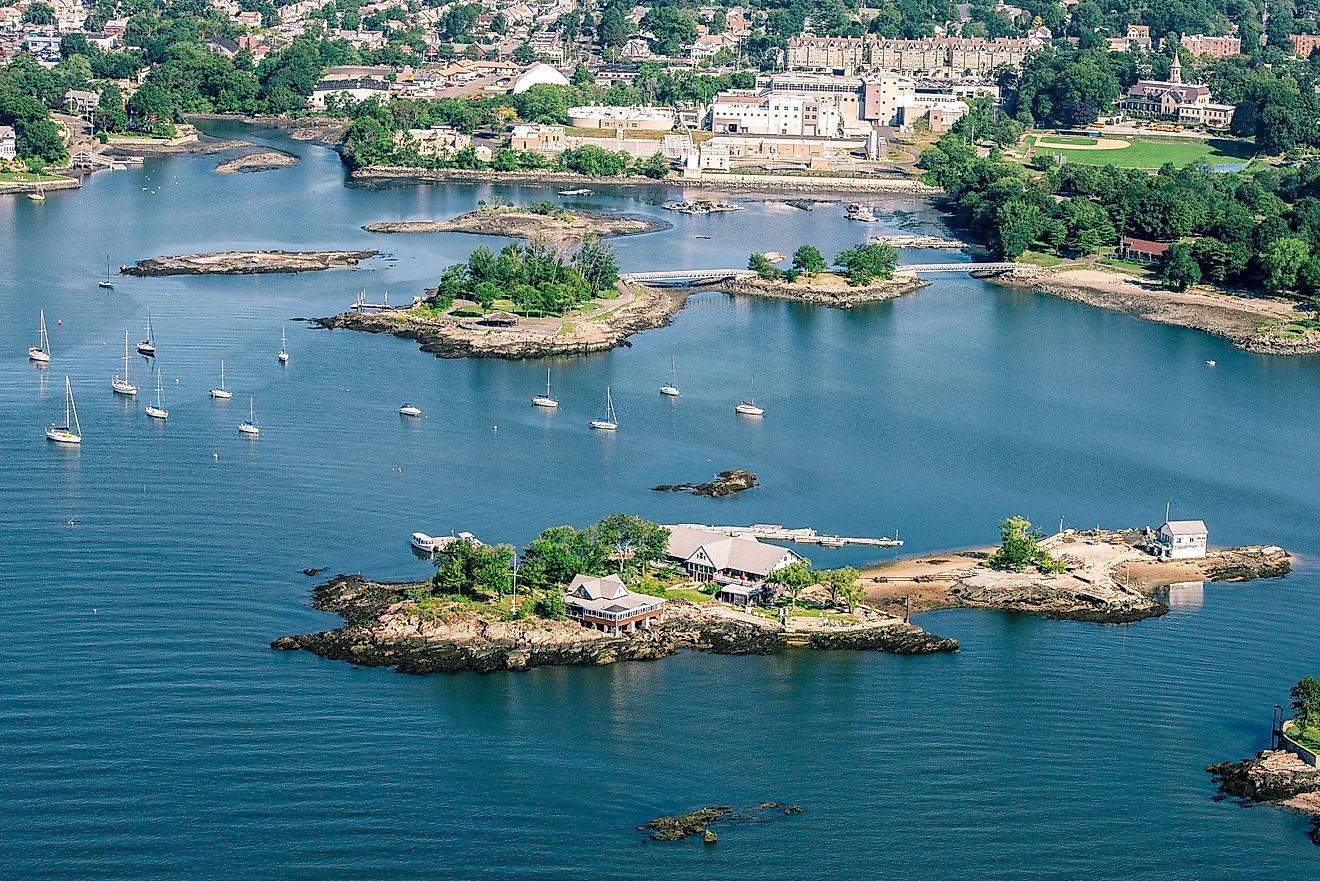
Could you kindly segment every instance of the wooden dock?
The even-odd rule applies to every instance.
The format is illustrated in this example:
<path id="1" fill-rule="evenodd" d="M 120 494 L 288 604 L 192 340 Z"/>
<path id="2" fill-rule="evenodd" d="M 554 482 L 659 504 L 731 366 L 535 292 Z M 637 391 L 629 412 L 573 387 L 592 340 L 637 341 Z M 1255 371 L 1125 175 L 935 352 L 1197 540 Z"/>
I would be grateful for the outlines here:
<path id="1" fill-rule="evenodd" d="M 391 309 L 388 299 L 388 291 L 384 294 L 382 303 L 373 303 L 367 302 L 366 290 L 359 292 L 355 301 L 351 307 L 352 310 L 361 311 L 385 311 Z"/>
<path id="2" fill-rule="evenodd" d="M 783 541 L 799 544 L 814 544 L 826 547 L 842 547 L 846 545 L 862 545 L 882 547 L 896 547 L 904 545 L 895 532 L 895 538 L 881 537 L 850 537 L 822 534 L 811 528 L 789 528 L 776 524 L 754 524 L 750 526 L 722 526 L 698 524 L 675 524 L 667 528 L 680 527 L 708 531 L 717 534 L 729 536 L 750 535 L 760 539 L 775 541 Z"/>

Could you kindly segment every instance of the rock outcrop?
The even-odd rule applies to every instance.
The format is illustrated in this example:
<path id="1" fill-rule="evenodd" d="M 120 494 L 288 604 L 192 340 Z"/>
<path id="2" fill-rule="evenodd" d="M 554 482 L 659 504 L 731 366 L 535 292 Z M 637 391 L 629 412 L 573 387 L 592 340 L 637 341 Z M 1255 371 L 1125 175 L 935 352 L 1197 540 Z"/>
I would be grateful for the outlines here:
<path id="1" fill-rule="evenodd" d="M 719 472 L 713 481 L 698 484 L 690 483 L 671 485 L 658 485 L 651 487 L 654 492 L 689 492 L 694 495 L 713 497 L 717 498 L 745 491 L 758 485 L 757 474 L 748 470 L 738 469 Z"/>
<path id="2" fill-rule="evenodd" d="M 358 251 L 291 252 L 287 251 L 224 252 L 191 255 L 163 256 L 141 260 L 131 266 L 121 267 L 120 273 L 128 276 L 223 275 L 290 273 L 356 267 L 360 261 L 377 256 L 379 251 Z"/>
<path id="3" fill-rule="evenodd" d="M 909 623 L 859 629 L 849 629 L 832 632 L 827 631 L 812 633 L 808 638 L 809 647 L 822 650 L 874 650 L 903 655 L 925 654 L 957 651 L 959 646 L 955 639 L 939 637 Z"/>
<path id="4" fill-rule="evenodd" d="M 804 809 L 798 805 L 786 805 L 776 802 L 763 802 L 751 808 L 736 810 L 728 805 L 716 805 L 673 816 L 663 816 L 636 827 L 638 831 L 646 831 L 652 841 L 677 841 L 692 836 L 700 835 L 706 845 L 718 842 L 718 834 L 711 828 L 711 824 L 754 819 L 766 819 L 765 815 L 771 813 L 783 816 L 791 816 L 803 813 Z"/>
<path id="5" fill-rule="evenodd" d="M 215 172 L 222 174 L 229 174 L 256 172 L 294 166 L 299 163 L 298 157 L 276 150 L 263 150 L 258 152 L 249 153 L 221 163 L 215 167 Z"/>
<path id="6" fill-rule="evenodd" d="M 1227 795 L 1262 803 L 1270 803 L 1310 813 L 1313 823 L 1311 834 L 1312 842 L 1320 846 L 1320 769 L 1308 764 L 1291 752 L 1284 750 L 1265 750 L 1254 758 L 1238 762 L 1225 762 L 1211 765 L 1206 769 L 1219 784 L 1219 790 Z"/>
<path id="7" fill-rule="evenodd" d="M 920 289 L 929 284 L 914 275 L 900 274 L 889 280 L 882 280 L 866 285 L 852 286 L 832 275 L 824 274 L 813 279 L 801 278 L 795 282 L 783 280 L 770 280 L 754 277 L 719 283 L 716 288 L 732 294 L 780 299 L 844 309 L 864 304 L 891 300 Z"/>
<path id="8" fill-rule="evenodd" d="M 501 208 L 487 208 L 466 213 L 448 220 L 377 222 L 363 225 L 365 231 L 379 233 L 432 233 L 451 232 L 514 237 L 527 239 L 538 236 L 557 241 L 580 240 L 586 236 L 613 237 L 642 234 L 671 228 L 670 224 L 646 218 L 581 211 L 555 215 Z"/>

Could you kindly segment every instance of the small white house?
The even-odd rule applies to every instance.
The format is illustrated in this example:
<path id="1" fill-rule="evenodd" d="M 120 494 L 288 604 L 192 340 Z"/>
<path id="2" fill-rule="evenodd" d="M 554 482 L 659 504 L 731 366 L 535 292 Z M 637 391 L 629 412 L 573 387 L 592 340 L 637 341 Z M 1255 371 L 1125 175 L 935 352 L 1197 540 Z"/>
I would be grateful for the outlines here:
<path id="1" fill-rule="evenodd" d="M 17 154 L 16 149 L 16 134 L 14 128 L 10 126 L 0 126 L 0 161 L 6 161 L 15 159 Z"/>
<path id="2" fill-rule="evenodd" d="M 1208 530 L 1203 521 L 1198 520 L 1165 521 L 1156 533 L 1152 550 L 1159 558 L 1167 560 L 1190 559 L 1202 559 L 1206 557 L 1207 550 Z"/>

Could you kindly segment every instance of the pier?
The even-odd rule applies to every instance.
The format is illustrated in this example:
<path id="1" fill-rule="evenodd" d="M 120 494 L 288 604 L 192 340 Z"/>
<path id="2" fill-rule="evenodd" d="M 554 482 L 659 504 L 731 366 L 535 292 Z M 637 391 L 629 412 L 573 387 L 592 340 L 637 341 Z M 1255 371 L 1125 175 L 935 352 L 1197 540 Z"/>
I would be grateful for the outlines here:
<path id="1" fill-rule="evenodd" d="M 391 308 L 388 302 L 388 291 L 384 294 L 382 303 L 373 303 L 367 302 L 367 295 L 365 289 L 358 293 L 356 300 L 350 308 L 357 311 L 385 311 Z"/>
<path id="2" fill-rule="evenodd" d="M 647 272 L 625 273 L 620 276 L 624 281 L 655 285 L 667 285 L 682 286 L 756 277 L 757 272 L 744 268 L 698 268 L 694 269 Z M 1008 272 L 1026 265 L 1013 262 L 942 262 L 900 265 L 895 267 L 895 274 L 905 273 L 916 274 L 959 272 L 990 272 L 995 273 Z"/>
<path id="3" fill-rule="evenodd" d="M 684 528 L 708 531 L 715 534 L 730 536 L 750 535 L 758 539 L 784 541 L 800 544 L 815 544 L 827 547 L 842 547 L 846 545 L 861 545 L 883 547 L 898 547 L 904 545 L 895 532 L 895 538 L 881 537 L 850 537 L 822 534 L 811 528 L 789 528 L 776 524 L 754 524 L 750 526 L 720 526 L 697 524 L 672 524 L 666 528 Z"/>

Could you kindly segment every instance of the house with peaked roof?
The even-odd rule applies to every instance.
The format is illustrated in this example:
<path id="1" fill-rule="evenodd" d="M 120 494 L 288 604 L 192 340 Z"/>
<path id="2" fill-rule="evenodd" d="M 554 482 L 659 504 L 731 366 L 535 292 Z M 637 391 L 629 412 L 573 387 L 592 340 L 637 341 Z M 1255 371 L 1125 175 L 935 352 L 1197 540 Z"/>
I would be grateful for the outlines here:
<path id="1" fill-rule="evenodd" d="M 649 629 L 654 621 L 662 620 L 665 599 L 629 591 L 617 575 L 595 577 L 579 574 L 573 579 L 564 597 L 567 615 L 588 627 L 616 635 L 633 632 L 639 629 Z"/>
<path id="2" fill-rule="evenodd" d="M 1157 557 L 1167 560 L 1192 559 L 1203 559 L 1207 555 L 1208 529 L 1202 520 L 1173 520 L 1164 522 L 1156 532 L 1153 540 L 1150 545 L 1151 550 Z"/>
<path id="3" fill-rule="evenodd" d="M 762 542 L 752 535 L 727 536 L 713 531 L 679 526 L 670 529 L 667 551 L 668 558 L 682 564 L 689 576 L 696 581 L 715 581 L 723 584 L 760 585 L 773 572 L 804 559 L 789 548 Z M 735 598 L 734 602 L 745 602 Z"/>

